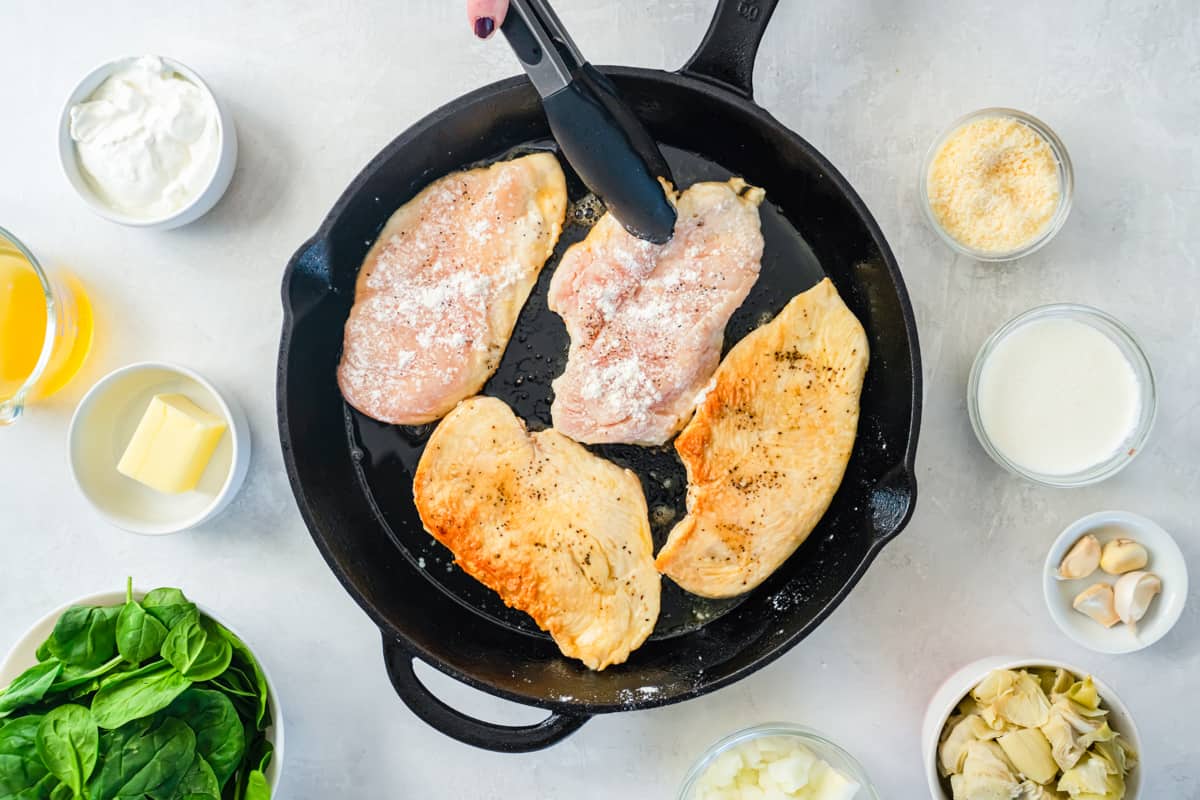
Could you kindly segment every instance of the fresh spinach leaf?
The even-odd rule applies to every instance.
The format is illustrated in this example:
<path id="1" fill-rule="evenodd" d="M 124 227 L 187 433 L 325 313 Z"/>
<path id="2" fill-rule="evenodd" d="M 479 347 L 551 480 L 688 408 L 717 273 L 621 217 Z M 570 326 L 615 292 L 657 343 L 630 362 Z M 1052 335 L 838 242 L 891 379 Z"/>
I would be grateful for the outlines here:
<path id="1" fill-rule="evenodd" d="M 77 606 L 68 609 L 58 620 L 48 646 L 48 652 L 67 664 L 85 668 L 96 667 L 110 660 L 116 653 L 115 627 L 121 607 L 91 607 Z"/>
<path id="2" fill-rule="evenodd" d="M 257 695 L 257 707 L 255 715 L 255 721 L 259 730 L 265 729 L 270 723 L 267 713 L 268 689 L 265 676 L 257 660 L 247 645 L 238 637 L 222 625 L 213 623 L 220 636 L 230 643 L 233 653 L 233 658 L 231 663 L 237 666 L 245 673 L 253 677 L 253 685 Z"/>
<path id="3" fill-rule="evenodd" d="M 269 785 L 263 772 L 257 769 L 250 771 L 243 796 L 244 800 L 270 800 L 271 794 Z"/>
<path id="4" fill-rule="evenodd" d="M 124 659 L 118 655 L 111 660 L 97 667 L 89 669 L 79 667 L 65 666 L 46 694 L 58 694 L 83 687 L 87 690 L 82 693 L 87 694 L 99 687 L 101 679 L 116 671 L 124 663 Z"/>
<path id="5" fill-rule="evenodd" d="M 93 700 L 92 714 L 101 728 L 114 729 L 134 720 L 149 716 L 165 708 L 190 686 L 192 681 L 182 675 L 169 664 L 164 662 L 153 662 L 145 668 L 122 674 L 103 681 Z"/>
<path id="6" fill-rule="evenodd" d="M 5 722 L 0 728 L 0 799 L 45 800 L 58 780 L 50 774 L 37 752 L 36 745 L 37 730 L 42 720 L 41 716 L 25 716 Z"/>
<path id="7" fill-rule="evenodd" d="M 82 795 L 76 795 L 72 788 L 66 784 L 60 782 L 55 786 L 48 796 L 50 800 L 74 800 Z"/>
<path id="8" fill-rule="evenodd" d="M 90 800 L 112 800 L 116 798 L 141 798 L 147 795 L 168 798 L 187 773 L 195 757 L 196 747 L 195 734 L 188 725 L 173 716 L 159 720 L 139 719 L 114 730 L 105 732 L 101 738 L 101 755 L 97 770 L 87 787 Z"/>
<path id="9" fill-rule="evenodd" d="M 232 647 L 230 642 L 218 633 L 215 624 L 198 616 L 179 622 L 169 631 L 162 647 L 162 657 L 184 676 L 195 681 L 206 681 L 217 677 L 230 666 L 232 655 Z"/>
<path id="10" fill-rule="evenodd" d="M 118 617 L 116 629 L 116 640 L 118 651 L 123 658 L 131 663 L 136 664 L 157 656 L 167 635 L 167 629 L 162 622 L 152 616 L 136 601 L 128 601 L 122 609 Z"/>
<path id="11" fill-rule="evenodd" d="M 209 682 L 213 687 L 227 694 L 245 698 L 257 699 L 258 693 L 252 680 L 245 676 L 241 669 L 235 666 L 231 665 L 226 671 L 216 678 Z"/>
<path id="12" fill-rule="evenodd" d="M 16 678 L 0 695 L 0 718 L 7 716 L 17 709 L 41 701 L 51 688 L 63 669 L 63 663 L 56 658 L 31 667 Z"/>
<path id="13" fill-rule="evenodd" d="M 169 630 L 182 620 L 190 616 L 198 613 L 195 603 L 189 602 L 181 590 L 174 588 L 159 588 L 151 591 L 143 598 L 141 604 L 148 614 L 152 616 Z"/>
<path id="14" fill-rule="evenodd" d="M 236 770 L 246 752 L 246 743 L 241 721 L 230 699 L 219 692 L 192 687 L 182 694 L 167 708 L 165 713 L 185 721 L 196 734 L 196 749 L 211 768 L 220 786 L 224 786 Z"/>
<path id="15" fill-rule="evenodd" d="M 50 650 L 50 645 L 53 639 L 53 634 L 41 643 L 37 649 L 35 655 L 36 659 L 40 662 L 45 661 L 52 657 Z"/>
<path id="16" fill-rule="evenodd" d="M 191 766 L 170 795 L 155 795 L 156 800 L 160 797 L 164 800 L 220 800 L 220 786 L 212 768 L 198 752 L 194 758 Z"/>
<path id="17" fill-rule="evenodd" d="M 242 762 L 234 781 L 230 785 L 233 789 L 232 799 L 237 800 L 244 800 L 258 796 L 262 798 L 270 798 L 270 790 L 265 781 L 265 773 L 275 753 L 275 747 L 263 734 L 259 734 L 246 751 L 246 757 Z M 262 781 L 262 785 L 252 789 L 251 783 L 258 780 L 253 774 L 257 771 Z M 258 794 L 252 794 L 257 790 Z"/>
<path id="18" fill-rule="evenodd" d="M 67 704 L 53 709 L 43 717 L 37 729 L 36 740 L 37 752 L 47 769 L 77 796 L 82 796 L 84 786 L 95 768 L 99 749 L 99 731 L 87 707 L 75 704 Z"/>

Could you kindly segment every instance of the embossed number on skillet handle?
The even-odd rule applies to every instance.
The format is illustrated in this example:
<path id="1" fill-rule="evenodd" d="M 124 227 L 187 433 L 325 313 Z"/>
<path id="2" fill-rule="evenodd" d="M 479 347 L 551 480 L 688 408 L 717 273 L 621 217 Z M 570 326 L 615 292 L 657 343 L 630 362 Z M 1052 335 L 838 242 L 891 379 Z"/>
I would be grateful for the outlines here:
<path id="1" fill-rule="evenodd" d="M 758 49 L 770 19 L 779 0 L 719 0 L 713 19 L 699 48 L 679 72 L 683 74 L 712 82 L 734 91 L 748 99 L 753 99 L 753 71 Z"/>

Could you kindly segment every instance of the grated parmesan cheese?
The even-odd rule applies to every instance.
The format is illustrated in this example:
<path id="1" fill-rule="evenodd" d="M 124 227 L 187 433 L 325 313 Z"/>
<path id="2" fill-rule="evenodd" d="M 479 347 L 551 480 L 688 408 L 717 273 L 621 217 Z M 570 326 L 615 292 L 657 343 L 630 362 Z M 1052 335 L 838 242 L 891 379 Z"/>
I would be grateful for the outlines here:
<path id="1" fill-rule="evenodd" d="M 1018 250 L 1038 239 L 1050 224 L 1058 207 L 1062 190 L 1056 157 L 1048 142 L 1031 127 L 1012 117 L 992 116 L 971 120 L 951 133 L 934 156 L 927 175 L 928 200 L 935 219 L 947 234 L 965 246 L 982 252 L 999 253 Z"/>

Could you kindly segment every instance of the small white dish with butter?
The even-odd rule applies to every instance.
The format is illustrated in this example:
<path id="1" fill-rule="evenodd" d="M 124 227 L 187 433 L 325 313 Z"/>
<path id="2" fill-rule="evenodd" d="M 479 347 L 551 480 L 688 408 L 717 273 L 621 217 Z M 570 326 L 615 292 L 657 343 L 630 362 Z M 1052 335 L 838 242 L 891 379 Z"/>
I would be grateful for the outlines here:
<path id="1" fill-rule="evenodd" d="M 180 366 L 144 361 L 118 369 L 100 380 L 82 399 L 72 419 L 68 439 L 70 466 L 78 487 L 93 507 L 113 525 L 135 533 L 157 535 L 187 530 L 210 520 L 227 506 L 243 483 L 250 461 L 250 440 L 247 422 L 239 407 L 199 374 Z"/>
<path id="2" fill-rule="evenodd" d="M 59 123 L 59 154 L 63 170 L 75 190 L 95 212 L 122 225 L 167 230 L 192 222 L 214 207 L 230 184 L 237 161 L 237 138 L 232 117 L 197 73 L 180 63 L 165 57 L 149 55 L 119 59 L 96 68 L 79 83 L 65 104 Z"/>

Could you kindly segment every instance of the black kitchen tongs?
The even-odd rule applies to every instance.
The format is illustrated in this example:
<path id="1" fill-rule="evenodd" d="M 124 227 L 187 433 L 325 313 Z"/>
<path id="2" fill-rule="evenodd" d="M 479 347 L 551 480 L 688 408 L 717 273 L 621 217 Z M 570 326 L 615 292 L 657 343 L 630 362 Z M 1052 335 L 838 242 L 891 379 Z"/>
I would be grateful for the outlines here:
<path id="1" fill-rule="evenodd" d="M 617 93 L 612 83 L 584 59 L 547 0 L 513 0 L 501 29 L 540 96 L 552 132 L 565 157 L 587 186 L 600 197 L 629 233 L 659 244 L 670 240 L 677 215 L 657 179 L 672 180 L 669 166 L 649 133 Z"/>

